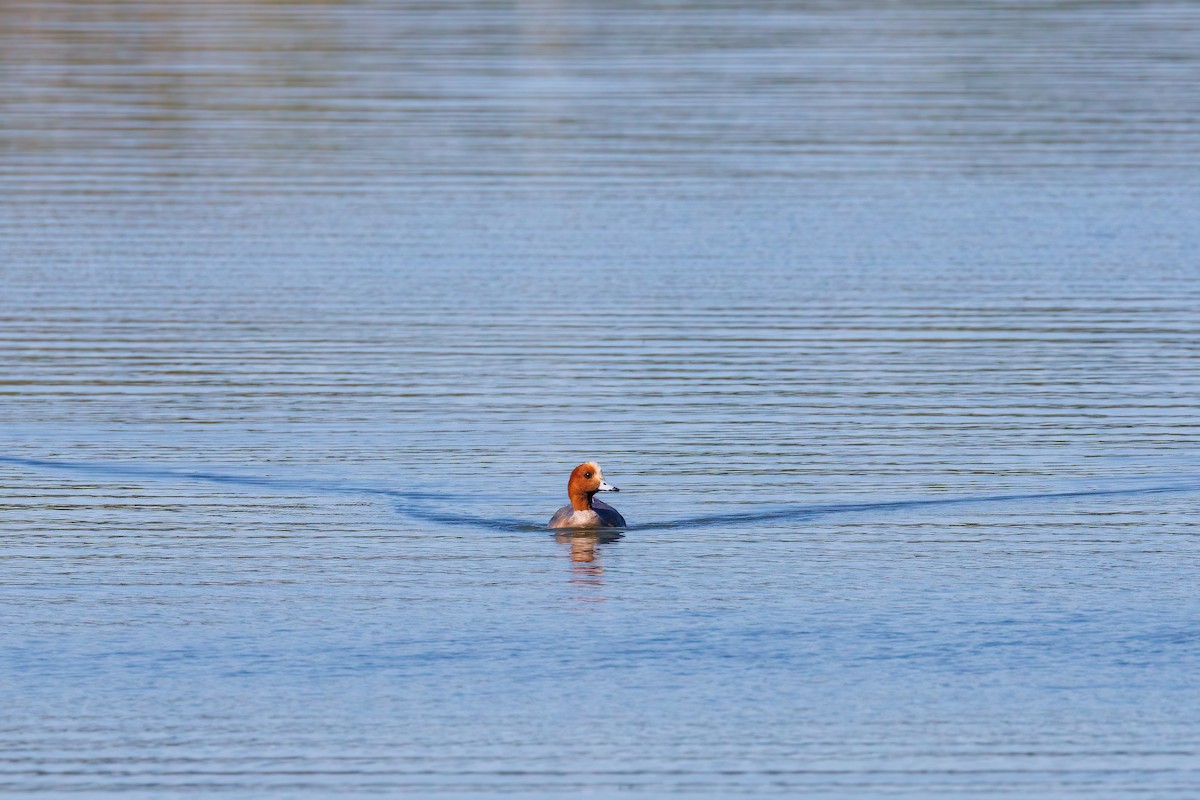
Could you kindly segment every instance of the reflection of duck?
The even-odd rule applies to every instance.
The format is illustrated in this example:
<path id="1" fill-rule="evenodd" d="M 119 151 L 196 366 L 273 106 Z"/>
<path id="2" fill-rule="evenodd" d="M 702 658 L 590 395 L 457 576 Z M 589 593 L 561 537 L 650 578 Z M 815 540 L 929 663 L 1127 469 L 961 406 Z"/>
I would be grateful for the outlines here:
<path id="1" fill-rule="evenodd" d="M 623 534 L 615 531 L 603 532 L 582 530 L 555 534 L 555 540 L 563 544 L 571 544 L 571 561 L 578 563 L 591 563 L 595 561 L 597 556 L 597 545 L 615 542 L 622 538 Z M 597 576 L 603 575 L 603 567 L 597 566 Z"/>
<path id="2" fill-rule="evenodd" d="M 547 524 L 549 528 L 605 528 L 626 527 L 626 521 L 615 509 L 603 502 L 592 500 L 597 492 L 620 490 L 604 481 L 599 464 L 592 462 L 586 462 L 573 469 L 568 484 L 568 493 L 571 503 L 559 509 Z"/>

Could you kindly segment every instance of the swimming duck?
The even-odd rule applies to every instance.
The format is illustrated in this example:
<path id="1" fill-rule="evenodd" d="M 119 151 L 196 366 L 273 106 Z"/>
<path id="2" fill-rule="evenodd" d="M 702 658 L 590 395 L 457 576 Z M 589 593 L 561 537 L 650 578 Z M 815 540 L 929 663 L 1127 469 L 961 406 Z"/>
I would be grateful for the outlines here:
<path id="1" fill-rule="evenodd" d="M 617 487 L 609 485 L 604 479 L 599 465 L 595 462 L 586 462 L 573 469 L 568 484 L 568 493 L 571 503 L 559 509 L 548 523 L 548 528 L 601 528 L 626 527 L 626 522 L 617 510 L 602 501 L 592 499 L 597 492 L 620 491 Z"/>

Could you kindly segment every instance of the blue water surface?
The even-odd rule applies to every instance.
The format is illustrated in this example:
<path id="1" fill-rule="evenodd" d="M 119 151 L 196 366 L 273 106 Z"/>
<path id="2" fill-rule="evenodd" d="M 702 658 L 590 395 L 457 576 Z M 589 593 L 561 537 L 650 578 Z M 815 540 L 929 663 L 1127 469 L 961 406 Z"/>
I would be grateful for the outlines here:
<path id="1" fill-rule="evenodd" d="M 1199 13 L 1189 3 L 629 3 L 125 2 L 0 2 L 0 793 L 23 797 L 686 796 L 1195 798 L 1200 792 L 1200 273 Z M 606 535 L 545 531 L 573 466 L 599 460 L 630 528 Z"/>

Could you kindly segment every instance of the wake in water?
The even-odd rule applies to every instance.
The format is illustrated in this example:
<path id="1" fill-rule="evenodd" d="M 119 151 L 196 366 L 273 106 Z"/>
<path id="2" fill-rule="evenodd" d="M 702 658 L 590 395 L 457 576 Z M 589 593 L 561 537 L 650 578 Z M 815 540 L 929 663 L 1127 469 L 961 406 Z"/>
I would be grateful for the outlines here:
<path id="1" fill-rule="evenodd" d="M 110 478 L 134 478 L 150 480 L 186 480 L 288 491 L 302 491 L 318 493 L 373 495 L 399 499 L 444 499 L 445 495 L 438 493 L 410 492 L 355 484 L 301 479 L 294 479 L 188 470 L 176 470 L 127 464 L 115 464 L 50 460 L 8 456 L 0 456 L 0 462 L 35 469 L 64 471 Z"/>
<path id="2" fill-rule="evenodd" d="M 926 507 L 933 508 L 946 506 L 1042 500 L 1060 500 L 1092 497 L 1149 495 L 1193 491 L 1197 485 L 1172 484 L 1127 488 L 1031 493 L 1021 493 L 888 501 L 815 505 L 789 505 L 761 512 L 718 514 L 668 521 L 652 522 L 637 526 L 638 529 L 672 529 L 747 524 L 789 519 L 809 519 L 837 514 L 895 511 Z"/>
<path id="3" fill-rule="evenodd" d="M 60 471 L 111 479 L 124 478 L 170 481 L 185 480 L 281 491 L 381 497 L 391 500 L 398 512 L 411 518 L 433 523 L 507 530 L 543 530 L 544 526 L 535 525 L 525 520 L 487 518 L 462 514 L 441 513 L 424 507 L 422 503 L 451 501 L 452 497 L 444 493 L 409 491 L 325 480 L 297 479 L 141 466 L 133 464 L 121 464 L 52 460 L 0 455 L 0 463 L 40 470 Z"/>
<path id="4" fill-rule="evenodd" d="M 175 470 L 141 466 L 38 459 L 0 455 L 0 462 L 33 469 L 63 471 L 113 478 L 123 477 L 156 480 L 188 480 L 285 491 L 377 496 L 389 499 L 398 513 L 412 519 L 442 525 L 509 531 L 545 531 L 545 526 L 522 520 L 489 517 L 431 508 L 430 504 L 452 502 L 454 497 L 445 493 L 404 491 L 350 483 L 245 475 L 189 470 Z M 656 521 L 630 526 L 636 530 L 661 530 L 735 526 L 782 520 L 805 520 L 837 514 L 883 512 L 989 503 L 1065 500 L 1096 497 L 1145 496 L 1196 491 L 1200 486 L 1200 476 L 1173 474 L 1169 483 L 1163 475 L 1131 477 L 1142 485 L 1069 491 L 1035 492 L 853 503 L 773 505 L 769 510 L 706 515 L 674 520 Z"/>

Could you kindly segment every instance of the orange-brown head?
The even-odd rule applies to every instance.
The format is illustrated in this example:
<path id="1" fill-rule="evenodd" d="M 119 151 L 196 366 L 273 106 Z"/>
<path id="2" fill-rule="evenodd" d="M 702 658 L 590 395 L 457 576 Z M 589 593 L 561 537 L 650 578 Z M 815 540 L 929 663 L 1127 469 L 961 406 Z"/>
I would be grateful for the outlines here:
<path id="1" fill-rule="evenodd" d="M 568 493 L 573 509 L 581 511 L 592 509 L 592 498 L 597 492 L 610 491 L 620 491 L 617 487 L 609 485 L 604 479 L 599 465 L 595 462 L 586 462 L 573 469 L 568 484 Z"/>

